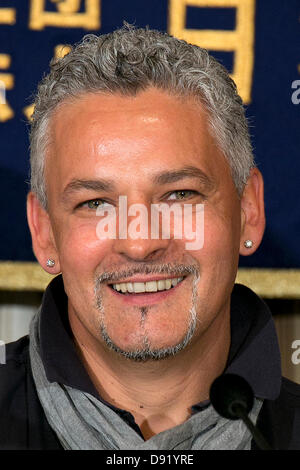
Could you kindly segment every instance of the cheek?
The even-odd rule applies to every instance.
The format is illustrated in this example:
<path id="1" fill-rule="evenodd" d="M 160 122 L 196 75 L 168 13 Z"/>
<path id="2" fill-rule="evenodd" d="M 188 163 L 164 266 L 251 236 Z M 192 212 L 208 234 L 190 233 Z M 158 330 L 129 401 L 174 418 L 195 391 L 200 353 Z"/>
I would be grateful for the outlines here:
<path id="1" fill-rule="evenodd" d="M 239 253 L 240 223 L 240 218 L 231 212 L 228 216 L 216 213 L 213 209 L 207 208 L 204 212 L 203 247 L 197 253 L 202 262 L 213 267 L 222 266 L 222 265 L 229 270 L 236 265 L 238 261 Z"/>
<path id="2" fill-rule="evenodd" d="M 85 221 L 80 223 L 76 222 L 63 225 L 62 229 L 58 232 L 57 243 L 61 267 L 62 271 L 67 271 L 69 272 L 73 270 L 74 274 L 79 270 L 81 272 L 92 272 L 99 264 L 109 249 L 111 244 L 111 240 L 99 240 L 96 233 L 96 227 L 98 220 L 94 221 Z"/>

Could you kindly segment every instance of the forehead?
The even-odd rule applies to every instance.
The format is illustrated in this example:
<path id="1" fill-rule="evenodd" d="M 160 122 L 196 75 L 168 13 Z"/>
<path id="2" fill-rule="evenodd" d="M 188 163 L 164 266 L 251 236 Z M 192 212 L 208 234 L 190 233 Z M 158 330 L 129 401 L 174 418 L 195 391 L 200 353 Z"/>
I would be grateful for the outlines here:
<path id="1" fill-rule="evenodd" d="M 55 168 L 58 179 L 70 179 L 78 177 L 89 177 L 92 171 L 95 175 L 121 177 L 116 171 L 122 168 L 142 178 L 159 166 L 160 170 L 179 167 L 183 165 L 196 165 L 211 174 L 228 172 L 228 165 L 210 133 L 207 114 L 202 106 L 191 98 L 178 98 L 158 89 L 149 89 L 134 96 L 128 96 L 105 94 L 88 94 L 71 102 L 67 102 L 59 108 L 52 119 L 52 131 L 53 143 L 49 158 L 49 170 Z"/>

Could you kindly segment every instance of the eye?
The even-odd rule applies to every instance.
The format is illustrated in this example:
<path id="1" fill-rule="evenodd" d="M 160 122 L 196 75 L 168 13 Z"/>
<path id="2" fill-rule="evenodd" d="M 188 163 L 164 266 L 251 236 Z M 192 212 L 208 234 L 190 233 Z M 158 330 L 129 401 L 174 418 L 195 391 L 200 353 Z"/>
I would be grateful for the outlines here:
<path id="1" fill-rule="evenodd" d="M 169 193 L 168 200 L 182 200 L 187 199 L 200 194 L 196 191 L 192 190 L 177 190 L 179 191 L 174 191 L 171 193 Z"/>
<path id="2" fill-rule="evenodd" d="M 102 199 L 93 199 L 80 204 L 79 207 L 85 207 L 92 210 L 96 210 L 100 207 L 109 207 L 112 205 L 106 201 Z"/>

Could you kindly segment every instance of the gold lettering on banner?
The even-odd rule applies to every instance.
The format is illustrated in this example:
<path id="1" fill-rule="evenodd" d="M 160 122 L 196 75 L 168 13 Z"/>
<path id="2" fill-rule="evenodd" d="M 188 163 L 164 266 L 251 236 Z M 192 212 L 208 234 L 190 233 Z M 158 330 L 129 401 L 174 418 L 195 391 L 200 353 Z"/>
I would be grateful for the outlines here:
<path id="1" fill-rule="evenodd" d="M 0 122 L 4 122 L 14 117 L 14 113 L 12 109 L 6 100 L 6 90 L 11 90 L 14 86 L 14 76 L 9 73 L 0 73 L 1 94 L 0 111 Z M 0 68 L 5 70 L 9 68 L 11 63 L 11 57 L 6 54 L 0 54 Z"/>
<path id="2" fill-rule="evenodd" d="M 54 57 L 57 58 L 62 58 L 66 55 L 71 51 L 71 46 L 62 44 L 58 44 L 54 49 Z"/>
<path id="3" fill-rule="evenodd" d="M 31 120 L 32 114 L 33 116 L 34 108 L 34 104 L 30 104 L 32 105 L 29 105 L 24 108 L 23 107 L 23 112 L 27 119 L 30 120 Z"/>
<path id="4" fill-rule="evenodd" d="M 245 104 L 251 103 L 251 94 L 254 63 L 255 10 L 255 0 L 170 0 L 169 7 L 169 32 L 174 36 L 212 51 L 230 51 L 234 52 L 234 60 L 233 73 L 230 75 L 237 85 L 238 91 Z M 186 23 L 186 8 L 189 6 L 200 7 L 215 7 L 236 8 L 236 28 L 232 31 L 222 30 L 188 29 L 185 27 Z"/>
<path id="5" fill-rule="evenodd" d="M 62 58 L 71 51 L 71 46 L 62 44 L 58 44 L 60 45 L 55 46 L 54 51 L 54 57 L 57 58 Z M 28 120 L 30 120 L 33 114 L 34 110 L 34 102 L 33 104 L 26 106 L 23 110 L 23 112 Z"/>
<path id="6" fill-rule="evenodd" d="M 56 5 L 56 12 L 48 11 L 46 9 L 46 0 L 31 0 L 30 7 L 30 11 L 29 28 L 35 30 L 41 30 L 48 26 L 70 28 L 82 28 L 90 30 L 96 30 L 100 28 L 100 0 L 50 0 Z M 82 1 L 84 1 L 84 12 L 79 12 Z"/>
<path id="7" fill-rule="evenodd" d="M 0 86 L 1 90 L 0 111 L 0 122 L 4 122 L 14 117 L 14 112 L 6 100 L 6 90 L 11 90 L 14 86 L 14 78 L 13 74 L 0 72 Z M 16 21 L 16 10 L 13 8 L 0 8 L 0 24 L 14 25 Z M 11 61 L 11 56 L 7 54 L 0 54 L 0 69 L 6 70 L 10 67 Z"/>
<path id="8" fill-rule="evenodd" d="M 14 25 L 16 21 L 16 10 L 13 8 L 0 8 L 0 24 L 5 24 Z"/>

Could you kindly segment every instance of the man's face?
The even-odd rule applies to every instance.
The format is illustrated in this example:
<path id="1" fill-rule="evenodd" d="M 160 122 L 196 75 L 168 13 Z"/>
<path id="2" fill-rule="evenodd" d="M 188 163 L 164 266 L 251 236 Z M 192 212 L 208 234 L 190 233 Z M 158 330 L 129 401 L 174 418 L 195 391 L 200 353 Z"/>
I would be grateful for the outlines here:
<path id="1" fill-rule="evenodd" d="M 240 239 L 241 208 L 228 165 L 210 134 L 206 115 L 200 105 L 189 99 L 181 100 L 157 89 L 150 89 L 133 97 L 98 94 L 86 95 L 72 103 L 66 103 L 55 114 L 52 121 L 52 141 L 46 163 L 46 186 L 50 221 L 68 300 L 71 325 L 77 325 L 101 347 L 106 348 L 105 341 L 124 354 L 135 351 L 136 357 L 150 357 L 151 351 L 175 351 L 177 346 L 185 342 L 188 332 L 193 334 L 191 344 L 198 345 L 207 330 L 229 311 L 229 300 L 237 269 Z M 204 246 L 195 251 L 186 249 L 186 238 L 176 239 L 171 235 L 170 239 L 99 239 L 96 230 L 99 219 L 95 212 L 99 204 L 115 207 L 118 216 L 119 196 L 126 196 L 128 207 L 132 204 L 143 204 L 150 213 L 151 205 L 163 202 L 167 204 L 204 204 Z M 139 290 L 148 281 L 148 287 L 158 292 L 122 292 L 115 290 L 116 284 L 125 284 L 129 290 Z M 167 278 L 177 285 L 169 289 Z M 192 325 L 193 312 L 197 321 Z"/>

